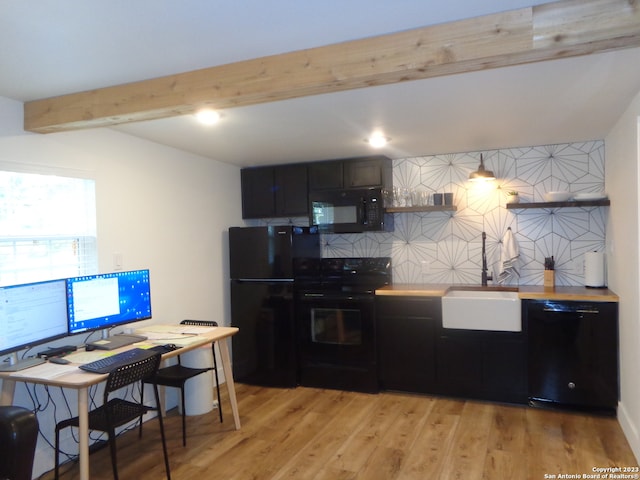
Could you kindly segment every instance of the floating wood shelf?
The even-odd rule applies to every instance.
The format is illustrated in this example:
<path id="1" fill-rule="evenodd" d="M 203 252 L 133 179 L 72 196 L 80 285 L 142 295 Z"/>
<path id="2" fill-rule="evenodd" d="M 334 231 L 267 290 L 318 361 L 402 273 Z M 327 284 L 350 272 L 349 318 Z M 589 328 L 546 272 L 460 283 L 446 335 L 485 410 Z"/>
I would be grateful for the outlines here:
<path id="1" fill-rule="evenodd" d="M 544 202 L 522 203 L 511 203 L 506 205 L 507 209 L 520 209 L 543 208 L 552 208 L 575 207 L 605 206 L 610 206 L 610 199 L 603 199 L 601 200 L 578 201 L 556 202 Z"/>
<path id="2" fill-rule="evenodd" d="M 457 207 L 453 205 L 442 205 L 440 206 L 427 206 L 405 207 L 393 207 L 385 208 L 386 213 L 411 213 L 424 212 L 447 211 L 456 211 Z"/>

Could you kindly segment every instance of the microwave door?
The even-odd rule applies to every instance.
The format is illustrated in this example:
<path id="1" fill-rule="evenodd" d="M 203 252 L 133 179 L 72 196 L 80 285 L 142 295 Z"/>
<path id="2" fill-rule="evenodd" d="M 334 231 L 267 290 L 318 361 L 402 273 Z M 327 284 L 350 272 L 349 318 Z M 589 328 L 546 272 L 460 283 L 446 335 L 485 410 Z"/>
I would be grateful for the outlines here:
<path id="1" fill-rule="evenodd" d="M 329 233 L 359 233 L 367 231 L 381 231 L 385 227 L 378 192 L 370 189 L 365 191 L 359 190 L 322 191 L 310 192 L 310 224 L 317 226 L 320 232 Z"/>
<path id="2" fill-rule="evenodd" d="M 363 210 L 361 204 L 357 204 L 350 203 L 344 204 L 328 202 L 313 202 L 312 207 L 312 221 L 313 225 L 317 225 L 320 230 L 326 232 L 343 233 L 358 232 L 362 231 Z"/>
<path id="3" fill-rule="evenodd" d="M 334 224 L 341 225 L 348 225 L 355 224 L 359 223 L 361 216 L 360 210 L 357 205 L 339 205 L 334 207 Z"/>
<path id="4" fill-rule="evenodd" d="M 332 204 L 328 202 L 324 202 L 313 200 L 311 204 L 311 225 L 316 225 L 322 229 L 323 226 L 331 224 L 333 219 L 333 213 Z"/>

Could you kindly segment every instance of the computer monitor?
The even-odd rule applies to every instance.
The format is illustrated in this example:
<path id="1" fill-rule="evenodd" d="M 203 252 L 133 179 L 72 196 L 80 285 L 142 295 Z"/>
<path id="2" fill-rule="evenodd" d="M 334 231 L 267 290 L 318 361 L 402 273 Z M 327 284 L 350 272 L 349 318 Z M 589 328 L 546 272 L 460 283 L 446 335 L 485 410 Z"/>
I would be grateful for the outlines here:
<path id="1" fill-rule="evenodd" d="M 0 355 L 13 354 L 9 361 L 10 365 L 16 365 L 21 362 L 17 357 L 18 351 L 48 342 L 63 337 L 67 336 L 67 307 L 65 283 L 64 279 L 0 287 Z"/>
<path id="2" fill-rule="evenodd" d="M 128 271 L 67 278 L 68 334 L 75 334 L 99 330 L 106 330 L 116 326 L 152 318 L 149 269 Z"/>

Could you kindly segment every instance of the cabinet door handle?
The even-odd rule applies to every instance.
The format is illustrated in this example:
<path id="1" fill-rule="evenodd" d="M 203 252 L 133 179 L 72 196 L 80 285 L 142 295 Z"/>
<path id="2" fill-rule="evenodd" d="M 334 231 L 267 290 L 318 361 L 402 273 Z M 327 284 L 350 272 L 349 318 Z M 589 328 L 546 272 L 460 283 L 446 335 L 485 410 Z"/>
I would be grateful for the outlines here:
<path id="1" fill-rule="evenodd" d="M 543 308 L 544 313 L 545 312 L 558 313 L 568 313 L 568 314 L 572 313 L 593 314 L 600 314 L 599 310 L 582 309 L 568 310 L 560 310 L 552 308 Z"/>

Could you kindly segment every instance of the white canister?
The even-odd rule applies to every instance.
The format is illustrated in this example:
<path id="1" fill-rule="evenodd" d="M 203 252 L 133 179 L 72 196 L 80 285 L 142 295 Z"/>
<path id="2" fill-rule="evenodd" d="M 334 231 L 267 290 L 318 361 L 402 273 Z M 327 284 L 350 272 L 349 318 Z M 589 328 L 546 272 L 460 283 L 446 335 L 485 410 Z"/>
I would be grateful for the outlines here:
<path id="1" fill-rule="evenodd" d="M 584 268 L 585 286 L 590 287 L 606 287 L 605 268 L 605 254 L 602 252 L 586 252 L 584 260 Z"/>

